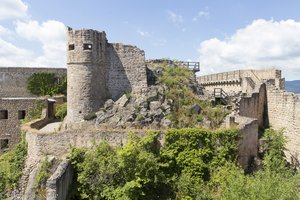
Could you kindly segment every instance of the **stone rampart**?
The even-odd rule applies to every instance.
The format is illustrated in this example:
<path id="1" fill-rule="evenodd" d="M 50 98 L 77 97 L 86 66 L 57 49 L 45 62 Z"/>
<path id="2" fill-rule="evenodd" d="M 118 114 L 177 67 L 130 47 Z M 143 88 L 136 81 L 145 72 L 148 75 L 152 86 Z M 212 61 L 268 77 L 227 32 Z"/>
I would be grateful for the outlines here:
<path id="1" fill-rule="evenodd" d="M 17 67 L 0 67 L 0 96 L 1 98 L 8 97 L 32 97 L 33 95 L 28 92 L 26 88 L 26 83 L 28 79 L 32 74 L 37 73 L 46 72 L 50 73 L 54 73 L 59 76 L 66 75 L 67 71 L 66 72 L 66 68 L 39 68 Z"/>
<path id="2" fill-rule="evenodd" d="M 287 140 L 287 144 L 286 146 L 288 159 L 291 161 L 295 161 L 295 159 L 299 160 L 300 158 L 300 113 L 300 95 L 292 93 L 277 89 L 271 85 L 269 85 L 267 90 L 268 106 L 268 110 L 269 122 L 271 127 L 278 130 L 284 128 L 284 134 Z"/>
<path id="3" fill-rule="evenodd" d="M 284 79 L 281 78 L 281 71 L 274 69 L 267 70 L 239 70 L 228 72 L 214 74 L 203 76 L 197 77 L 198 82 L 207 90 L 213 92 L 214 88 L 222 88 L 226 92 L 230 94 L 237 92 L 241 92 L 251 94 L 255 90 L 257 86 L 259 87 L 262 82 L 268 82 L 276 86 L 277 88 L 284 89 Z"/>

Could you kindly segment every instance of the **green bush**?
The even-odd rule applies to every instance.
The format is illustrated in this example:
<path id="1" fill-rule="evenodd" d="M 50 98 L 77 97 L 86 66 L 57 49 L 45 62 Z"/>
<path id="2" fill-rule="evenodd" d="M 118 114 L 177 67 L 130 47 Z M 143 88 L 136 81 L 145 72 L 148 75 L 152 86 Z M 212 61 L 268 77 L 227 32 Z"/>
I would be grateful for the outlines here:
<path id="1" fill-rule="evenodd" d="M 23 167 L 27 154 L 27 144 L 25 140 L 25 135 L 26 134 L 22 133 L 22 138 L 21 143 L 17 144 L 15 148 L 5 153 L 1 154 L 0 155 L 0 199 L 4 199 L 5 198 L 5 194 L 9 192 L 18 185 L 18 182 L 22 174 L 22 171 Z"/>
<path id="2" fill-rule="evenodd" d="M 67 103 L 63 103 L 63 104 L 58 105 L 56 109 L 55 117 L 61 120 L 62 120 L 66 117 L 67 113 Z"/>
<path id="3" fill-rule="evenodd" d="M 236 157 L 236 144 L 237 130 L 229 130 L 218 132 L 199 129 L 170 129 L 166 134 L 164 148 L 159 147 L 158 132 L 148 132 L 145 138 L 141 138 L 132 134 L 129 135 L 129 141 L 124 147 L 115 149 L 106 143 L 101 143 L 92 150 L 87 150 L 73 149 L 70 157 L 78 175 L 77 179 L 78 183 L 78 190 L 82 199 L 173 199 L 181 197 L 186 199 L 189 197 L 194 198 L 209 179 L 212 169 L 222 165 L 228 160 L 234 161 Z"/>
<path id="4" fill-rule="evenodd" d="M 38 96 L 44 96 L 48 95 L 52 96 L 56 94 L 62 94 L 66 95 L 67 89 L 67 80 L 66 76 L 61 77 L 57 77 L 54 73 L 41 72 L 43 73 L 34 73 L 27 81 L 27 90 L 31 93 Z M 62 80 L 59 83 L 58 80 Z"/>

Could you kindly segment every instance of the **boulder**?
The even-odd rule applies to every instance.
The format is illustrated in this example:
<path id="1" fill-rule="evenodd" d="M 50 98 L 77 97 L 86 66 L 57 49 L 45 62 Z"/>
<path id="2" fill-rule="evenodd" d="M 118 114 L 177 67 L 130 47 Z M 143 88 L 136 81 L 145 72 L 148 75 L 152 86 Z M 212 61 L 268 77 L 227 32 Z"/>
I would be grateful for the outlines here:
<path id="1" fill-rule="evenodd" d="M 103 107 L 105 110 L 111 110 L 113 108 L 114 102 L 112 99 L 108 99 L 105 103 Z"/>
<path id="2" fill-rule="evenodd" d="M 119 98 L 116 102 L 116 106 L 117 105 L 120 107 L 125 107 L 129 101 L 129 100 L 125 94 L 123 96 Z"/>
<path id="3" fill-rule="evenodd" d="M 190 112 L 193 114 L 200 114 L 202 110 L 200 106 L 197 104 L 195 104 L 190 107 Z"/>

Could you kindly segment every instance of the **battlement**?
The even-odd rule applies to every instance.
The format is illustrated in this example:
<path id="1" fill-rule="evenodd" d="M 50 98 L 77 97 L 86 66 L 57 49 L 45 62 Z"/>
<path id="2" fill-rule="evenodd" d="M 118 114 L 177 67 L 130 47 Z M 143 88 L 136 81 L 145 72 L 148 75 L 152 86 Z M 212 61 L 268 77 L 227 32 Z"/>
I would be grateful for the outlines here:
<path id="1" fill-rule="evenodd" d="M 219 73 L 197 77 L 197 81 L 208 90 L 211 91 L 215 88 L 222 88 L 228 93 L 236 92 L 237 91 L 241 91 L 244 93 L 250 93 L 254 91 L 262 82 L 267 82 L 275 86 L 279 89 L 284 89 L 284 80 L 281 76 L 281 71 L 274 69 L 269 69 L 265 70 L 239 70 L 228 72 Z"/>

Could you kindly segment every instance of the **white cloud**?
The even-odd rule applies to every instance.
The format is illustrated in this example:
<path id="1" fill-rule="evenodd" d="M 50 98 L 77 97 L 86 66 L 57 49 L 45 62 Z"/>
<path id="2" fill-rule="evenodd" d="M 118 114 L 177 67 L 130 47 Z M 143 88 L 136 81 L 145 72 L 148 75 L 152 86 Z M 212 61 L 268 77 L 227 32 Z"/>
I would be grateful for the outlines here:
<path id="1" fill-rule="evenodd" d="M 3 36 L 11 34 L 11 31 L 8 29 L 0 25 L 0 36 Z"/>
<path id="2" fill-rule="evenodd" d="M 238 30 L 230 37 L 223 40 L 213 38 L 202 42 L 198 50 L 200 54 L 199 58 L 201 63 L 202 74 L 206 74 L 232 70 L 250 68 L 257 69 L 273 67 L 282 69 L 287 79 L 300 79 L 300 23 L 293 20 L 278 21 L 258 19 L 254 21 L 249 25 L 244 28 Z"/>
<path id="3" fill-rule="evenodd" d="M 137 33 L 141 36 L 146 37 L 150 36 L 150 33 L 146 31 L 143 31 L 139 29 L 138 31 L 137 29 Z"/>
<path id="4" fill-rule="evenodd" d="M 33 57 L 33 53 L 30 51 L 29 50 L 17 47 L 14 45 L 8 42 L 7 42 L 0 38 L 0 66 L 19 66 L 17 65 L 25 66 L 29 64 L 29 62 L 27 62 L 28 59 Z"/>
<path id="5" fill-rule="evenodd" d="M 181 25 L 184 21 L 182 16 L 178 14 L 177 14 L 174 12 L 169 10 L 167 11 L 168 17 L 168 18 L 171 22 L 177 26 Z"/>
<path id="6" fill-rule="evenodd" d="M 16 24 L 16 32 L 19 36 L 24 38 L 28 40 L 38 41 L 42 44 L 43 54 L 34 59 L 30 61 L 30 65 L 40 66 L 57 67 L 64 67 L 66 60 L 66 36 L 65 25 L 59 21 L 49 20 L 40 24 L 36 21 L 22 22 L 18 21 Z"/>
<path id="7" fill-rule="evenodd" d="M 192 21 L 196 21 L 195 22 L 202 18 L 207 18 L 207 20 L 210 16 L 209 8 L 207 7 L 205 7 L 205 9 L 198 12 L 198 13 L 192 20 Z"/>
<path id="8" fill-rule="evenodd" d="M 0 0 L 0 20 L 15 19 L 19 18 L 23 18 L 27 16 L 27 11 L 28 7 L 25 3 L 20 0 Z"/>

